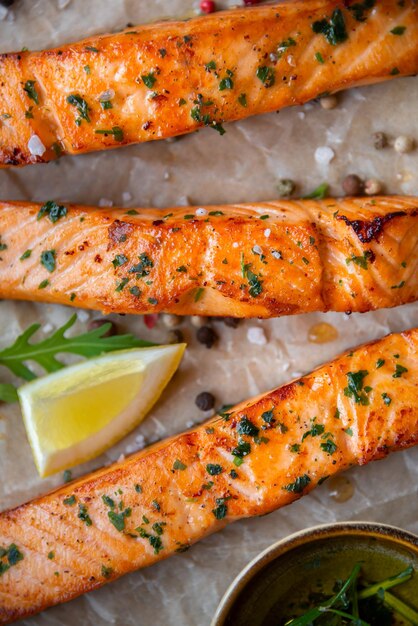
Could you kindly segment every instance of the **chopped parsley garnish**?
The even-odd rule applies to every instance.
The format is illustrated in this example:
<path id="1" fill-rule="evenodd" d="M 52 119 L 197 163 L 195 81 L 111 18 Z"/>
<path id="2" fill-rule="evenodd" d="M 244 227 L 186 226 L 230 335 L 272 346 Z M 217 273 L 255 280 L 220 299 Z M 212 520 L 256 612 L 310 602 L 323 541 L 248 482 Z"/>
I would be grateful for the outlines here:
<path id="1" fill-rule="evenodd" d="M 211 61 L 204 65 L 206 66 L 205 67 L 206 71 L 210 72 L 212 70 L 216 70 L 216 62 L 213 60 Z"/>
<path id="2" fill-rule="evenodd" d="M 89 111 L 90 109 L 85 99 L 84 99 L 78 94 L 70 94 L 66 99 L 69 104 L 73 106 L 77 109 L 79 115 L 76 119 L 76 124 L 79 125 L 81 124 L 82 120 L 84 120 L 89 123 L 91 122 L 89 115 Z"/>
<path id="3" fill-rule="evenodd" d="M 368 269 L 368 261 L 373 258 L 374 254 L 370 251 L 365 251 L 364 255 L 360 256 L 355 256 L 353 253 L 350 258 L 346 258 L 346 263 L 348 266 L 351 262 L 366 270 Z"/>
<path id="4" fill-rule="evenodd" d="M 359 2 L 352 5 L 353 6 L 347 5 L 347 9 L 352 12 L 353 16 L 357 21 L 362 22 L 366 21 L 367 17 L 366 18 L 365 14 L 369 9 L 373 8 L 375 4 L 375 0 L 364 0 L 363 2 Z"/>
<path id="5" fill-rule="evenodd" d="M 318 62 L 318 63 L 323 64 L 325 63 L 323 56 L 320 52 L 316 52 L 315 55 L 315 57 Z"/>
<path id="6" fill-rule="evenodd" d="M 290 446 L 290 451 L 293 453 L 298 453 L 300 450 L 300 444 L 295 443 Z"/>
<path id="7" fill-rule="evenodd" d="M 322 33 L 331 45 L 335 45 L 342 43 L 348 39 L 348 35 L 343 14 L 340 8 L 336 8 L 332 14 L 331 18 L 329 20 L 325 19 L 316 21 L 312 24 L 312 30 L 317 34 Z"/>
<path id="8" fill-rule="evenodd" d="M 348 382 L 348 386 L 344 388 L 344 395 L 351 398 L 358 404 L 365 406 L 369 405 L 369 400 L 363 387 L 365 377 L 370 373 L 366 370 L 360 370 L 356 372 L 348 372 L 347 375 Z"/>
<path id="9" fill-rule="evenodd" d="M 246 435 L 254 437 L 258 435 L 259 431 L 259 428 L 254 425 L 245 415 L 240 421 L 237 427 L 237 430 L 238 434 L 242 435 Z"/>
<path id="10" fill-rule="evenodd" d="M 234 85 L 232 78 L 228 76 L 222 79 L 219 84 L 219 91 L 223 91 L 227 89 L 233 89 Z"/>
<path id="11" fill-rule="evenodd" d="M 116 268 L 122 266 L 128 262 L 128 258 L 123 254 L 120 254 L 116 255 L 112 262 L 112 263 L 115 269 Z"/>
<path id="12" fill-rule="evenodd" d="M 67 216 L 67 209 L 66 207 L 55 202 L 50 200 L 45 203 L 40 209 L 37 216 L 37 220 L 39 220 L 46 216 L 47 216 L 52 223 L 56 223 L 60 219 Z"/>
<path id="13" fill-rule="evenodd" d="M 85 65 L 83 69 L 84 69 L 85 73 L 89 75 L 90 73 L 91 75 L 91 70 L 89 65 Z"/>
<path id="14" fill-rule="evenodd" d="M 116 505 L 115 501 L 110 497 L 106 495 L 104 495 L 103 494 L 102 499 L 105 505 L 112 509 L 114 509 Z"/>
<path id="15" fill-rule="evenodd" d="M 395 369 L 395 373 L 391 376 L 394 378 L 399 378 L 403 375 L 401 374 L 408 372 L 408 369 L 405 367 L 399 364 L 396 364 Z"/>
<path id="16" fill-rule="evenodd" d="M 337 446 L 329 434 L 324 442 L 320 444 L 320 448 L 325 452 L 330 455 L 333 455 L 337 449 Z"/>
<path id="17" fill-rule="evenodd" d="M 53 560 L 55 557 L 55 555 L 54 551 L 50 551 L 47 556 L 48 559 Z"/>
<path id="18" fill-rule="evenodd" d="M 35 88 L 36 81 L 34 80 L 29 80 L 25 82 L 24 86 L 24 90 L 27 94 L 30 99 L 34 101 L 38 106 L 39 102 L 39 99 L 38 94 Z"/>
<path id="19" fill-rule="evenodd" d="M 38 289 L 44 289 L 49 285 L 49 281 L 50 280 L 46 279 L 42 281 L 41 282 L 38 287 Z"/>
<path id="20" fill-rule="evenodd" d="M 112 134 L 116 142 L 123 142 L 124 138 L 124 133 L 122 129 L 118 126 L 115 126 L 110 129 L 99 129 L 95 130 L 95 134 L 102 134 L 107 136 Z"/>
<path id="21" fill-rule="evenodd" d="M 122 292 L 125 287 L 128 283 L 129 282 L 129 278 L 126 277 L 121 280 L 121 281 L 117 283 L 117 285 L 115 289 L 116 292 Z"/>
<path id="22" fill-rule="evenodd" d="M 158 300 L 155 298 L 151 297 L 149 298 L 148 299 L 148 303 L 152 305 L 153 306 L 159 305 L 158 304 Z"/>
<path id="23" fill-rule="evenodd" d="M 163 522 L 155 522 L 152 526 L 153 529 L 155 533 L 159 536 L 161 536 L 163 533 L 163 526 L 165 526 L 165 523 Z"/>
<path id="24" fill-rule="evenodd" d="M 267 66 L 261 66 L 257 69 L 256 74 L 257 78 L 261 81 L 266 88 L 272 87 L 275 83 L 275 69 Z"/>
<path id="25" fill-rule="evenodd" d="M 391 404 L 392 400 L 389 395 L 385 392 L 381 394 L 382 398 L 384 402 L 384 404 L 389 405 Z"/>
<path id="26" fill-rule="evenodd" d="M 48 251 L 43 251 L 41 254 L 40 261 L 43 266 L 48 272 L 52 273 L 56 268 L 56 251 L 54 250 L 46 250 Z"/>
<path id="27" fill-rule="evenodd" d="M 127 508 L 123 511 L 117 513 L 113 510 L 108 511 L 108 517 L 110 521 L 117 530 L 121 533 L 125 528 L 125 519 L 131 516 L 131 508 Z"/>
<path id="28" fill-rule="evenodd" d="M 218 464 L 207 464 L 206 466 L 206 470 L 209 475 L 214 476 L 221 474 L 223 470 L 222 466 Z"/>
<path id="29" fill-rule="evenodd" d="M 252 297 L 256 297 L 260 295 L 263 290 L 263 286 L 262 288 L 263 283 L 255 273 L 251 271 L 251 263 L 247 264 L 244 263 L 244 256 L 242 253 L 241 258 L 241 266 L 242 276 L 247 279 L 250 288 L 249 293 Z"/>
<path id="30" fill-rule="evenodd" d="M 72 495 L 67 497 L 63 500 L 63 504 L 67 506 L 72 506 L 76 503 L 76 499 L 75 495 Z"/>
<path id="31" fill-rule="evenodd" d="M 202 297 L 204 293 L 204 288 L 198 288 L 196 291 L 194 298 L 194 302 L 198 302 Z"/>
<path id="32" fill-rule="evenodd" d="M 154 549 L 154 554 L 159 554 L 163 547 L 162 540 L 157 536 L 150 536 L 149 539 L 150 544 Z"/>
<path id="33" fill-rule="evenodd" d="M 222 211 L 218 210 L 213 210 L 215 211 L 211 211 L 207 214 L 210 216 L 215 217 L 219 216 L 223 216 L 225 214 Z"/>
<path id="34" fill-rule="evenodd" d="M 284 486 L 283 489 L 289 492 L 298 494 L 303 492 L 303 491 L 308 485 L 311 481 L 310 477 L 306 473 L 295 480 L 295 481 Z"/>
<path id="35" fill-rule="evenodd" d="M 350 436 L 353 436 L 353 430 L 350 428 L 348 428 L 344 430 L 345 433 Z"/>
<path id="36" fill-rule="evenodd" d="M 176 459 L 173 464 L 173 470 L 180 470 L 182 471 L 186 469 L 188 467 L 183 462 L 178 459 Z"/>
<path id="37" fill-rule="evenodd" d="M 97 47 L 89 46 L 85 46 L 85 50 L 96 53 L 100 52 L 99 51 L 99 49 L 95 48 Z"/>
<path id="38" fill-rule="evenodd" d="M 87 508 L 85 504 L 79 504 L 79 511 L 77 517 L 81 520 L 87 525 L 85 526 L 90 526 L 92 525 L 92 521 L 88 513 Z"/>
<path id="39" fill-rule="evenodd" d="M 159 51 L 161 57 L 164 58 L 166 56 L 167 52 L 165 48 L 161 48 Z"/>
<path id="40" fill-rule="evenodd" d="M 142 486 L 139 484 L 135 484 L 134 488 L 137 493 L 142 493 L 143 491 Z"/>
<path id="41" fill-rule="evenodd" d="M 250 454 L 251 450 L 251 444 L 247 442 L 240 441 L 236 447 L 231 452 L 233 456 L 240 458 L 242 458 Z"/>
<path id="42" fill-rule="evenodd" d="M 15 565 L 22 560 L 23 560 L 24 556 L 17 546 L 13 542 L 8 548 L 4 548 L 0 547 L 0 576 L 10 569 L 10 567 Z M 6 561 L 1 559 L 6 558 Z"/>
<path id="43" fill-rule="evenodd" d="M 385 363 L 385 360 L 380 358 L 376 361 L 376 369 L 378 369 L 382 367 Z"/>
<path id="44" fill-rule="evenodd" d="M 107 579 L 110 578 L 113 573 L 113 569 L 111 567 L 107 567 L 104 565 L 102 565 L 101 569 L 101 573 L 103 577 Z"/>
<path id="45" fill-rule="evenodd" d="M 154 74 L 154 71 L 152 71 L 145 75 L 142 75 L 141 78 L 146 87 L 150 88 L 151 90 L 154 86 L 157 80 Z"/>
<path id="46" fill-rule="evenodd" d="M 32 252 L 32 250 L 30 249 L 28 249 L 21 255 L 20 260 L 21 261 L 23 261 L 27 259 L 31 256 Z"/>
<path id="47" fill-rule="evenodd" d="M 238 101 L 241 106 L 245 108 L 247 107 L 247 95 L 244 93 L 243 93 L 238 97 Z"/>
<path id="48" fill-rule="evenodd" d="M 236 479 L 238 478 L 238 474 L 235 469 L 232 469 L 229 474 L 232 479 Z"/>
<path id="49" fill-rule="evenodd" d="M 316 418 L 311 419 L 311 428 L 303 434 L 302 439 L 302 443 L 308 436 L 315 437 L 319 436 L 324 433 L 325 429 L 324 425 L 316 423 Z"/>
<path id="50" fill-rule="evenodd" d="M 160 504 L 155 500 L 153 500 L 152 503 L 153 508 L 158 511 L 162 510 L 161 509 Z"/>
<path id="51" fill-rule="evenodd" d="M 224 502 L 224 499 L 217 499 L 216 502 L 217 506 L 212 511 L 212 512 L 216 519 L 221 520 L 225 518 L 227 514 L 227 506 Z"/>
<path id="52" fill-rule="evenodd" d="M 394 27 L 390 32 L 391 34 L 399 36 L 403 35 L 406 30 L 406 26 L 399 25 L 399 26 Z"/>
<path id="53" fill-rule="evenodd" d="M 140 262 L 131 268 L 128 272 L 135 274 L 137 279 L 143 278 L 149 275 L 150 271 L 154 266 L 153 262 L 146 253 L 141 253 L 139 256 Z"/>
<path id="54" fill-rule="evenodd" d="M 264 421 L 268 424 L 273 424 L 275 421 L 273 410 L 269 410 L 262 413 L 261 417 L 263 421 Z"/>

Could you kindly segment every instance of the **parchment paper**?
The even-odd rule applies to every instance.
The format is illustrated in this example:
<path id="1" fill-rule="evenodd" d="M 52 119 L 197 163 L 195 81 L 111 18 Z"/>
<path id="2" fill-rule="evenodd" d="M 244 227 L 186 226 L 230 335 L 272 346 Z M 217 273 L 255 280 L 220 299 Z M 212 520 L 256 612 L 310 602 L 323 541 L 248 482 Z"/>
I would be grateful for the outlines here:
<path id="1" fill-rule="evenodd" d="M 391 147 L 376 152 L 371 143 L 371 132 L 384 130 L 391 138 L 408 133 L 418 139 L 418 78 L 409 78 L 341 94 L 337 108 L 327 112 L 316 103 L 230 125 L 224 138 L 208 129 L 175 142 L 154 143 L 106 153 L 65 159 L 47 166 L 34 166 L 18 171 L 0 171 L 0 195 L 2 199 L 69 200 L 82 203 L 164 207 L 187 203 L 236 202 L 273 199 L 278 179 L 295 179 L 300 195 L 328 180 L 335 195 L 341 192 L 340 181 L 349 172 L 380 179 L 388 192 L 418 194 L 418 151 L 399 156 Z M 333 520 L 367 519 L 390 523 L 418 532 L 417 500 L 418 450 L 411 450 L 347 474 L 356 487 L 352 498 L 342 505 L 335 502 L 326 483 L 309 496 L 290 507 L 263 518 L 241 522 L 204 541 L 187 552 L 142 572 L 135 573 L 69 604 L 51 610 L 23 623 L 40 626 L 114 624 L 118 626 L 207 626 L 220 599 L 231 580 L 252 557 L 279 538 L 304 527 Z M 337 355 L 342 349 L 418 324 L 418 305 L 410 305 L 394 310 L 362 315 L 318 314 L 260 322 L 243 322 L 236 331 L 216 323 L 220 344 L 210 351 L 196 343 L 194 327 L 186 320 L 182 328 L 189 345 L 183 365 L 161 400 L 140 428 L 101 458 L 75 470 L 75 477 L 150 442 L 180 431 L 206 417 L 194 405 L 195 394 L 206 389 L 216 395 L 218 405 L 235 402 L 282 383 Z M 0 51 L 48 47 L 93 34 L 167 16 L 184 17 L 192 14 L 198 3 L 191 0 L 20 0 L 11 11 L 0 10 Z M 62 476 L 43 481 L 38 479 L 17 407 L 0 406 L 0 508 L 16 505 L 62 482 Z M 40 320 L 46 333 L 67 321 L 71 311 L 63 307 L 0 302 L 0 345 L 6 345 L 29 324 Z M 150 332 L 141 317 L 114 317 L 120 329 L 132 331 L 143 337 L 166 342 L 169 331 L 160 323 Z M 313 324 L 326 320 L 339 330 L 339 339 L 323 345 L 308 343 L 308 331 Z M 329 165 L 317 164 L 314 151 L 321 146 L 330 146 L 336 155 Z M 262 327 L 267 341 L 265 345 L 250 344 L 247 333 L 250 327 Z M 80 311 L 77 331 L 84 329 L 93 315 Z M 6 371 L 0 371 L 1 380 L 8 380 Z"/>

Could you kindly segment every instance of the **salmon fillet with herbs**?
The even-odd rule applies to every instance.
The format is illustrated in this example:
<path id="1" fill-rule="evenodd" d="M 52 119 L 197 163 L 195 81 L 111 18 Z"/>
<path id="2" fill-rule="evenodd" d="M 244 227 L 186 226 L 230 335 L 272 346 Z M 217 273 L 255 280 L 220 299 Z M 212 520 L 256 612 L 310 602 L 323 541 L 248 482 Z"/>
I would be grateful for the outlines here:
<path id="1" fill-rule="evenodd" d="M 189 431 L 155 445 L 116 464 L 77 480 L 15 509 L 0 514 L 0 623 L 4 624 L 27 616 L 96 588 L 128 572 L 150 565 L 175 553 L 183 551 L 200 539 L 241 518 L 263 515 L 294 501 L 334 474 L 357 464 L 362 465 L 418 443 L 418 329 L 390 336 L 347 353 L 310 374 L 240 405 Z"/>
<path id="2" fill-rule="evenodd" d="M 418 73 L 418 8 L 415 0 L 372 0 L 365 2 L 321 0 L 295 0 L 269 5 L 221 12 L 188 21 L 153 24 L 129 29 L 120 33 L 95 36 L 80 42 L 41 52 L 23 51 L 0 55 L 0 165 L 7 166 L 46 162 L 64 153 L 75 154 L 179 135 L 207 126 L 223 134 L 223 123 L 301 103 L 349 87 L 372 83 Z"/>
<path id="3" fill-rule="evenodd" d="M 164 311 L 177 314 L 265 318 L 314 311 L 344 311 L 361 312 L 413 302 L 418 299 L 418 199 L 411 197 L 377 197 L 273 202 L 226 206 L 178 208 L 166 211 L 108 209 L 63 205 L 50 201 L 45 204 L 0 203 L 0 298 L 43 301 L 119 313 L 148 313 Z"/>

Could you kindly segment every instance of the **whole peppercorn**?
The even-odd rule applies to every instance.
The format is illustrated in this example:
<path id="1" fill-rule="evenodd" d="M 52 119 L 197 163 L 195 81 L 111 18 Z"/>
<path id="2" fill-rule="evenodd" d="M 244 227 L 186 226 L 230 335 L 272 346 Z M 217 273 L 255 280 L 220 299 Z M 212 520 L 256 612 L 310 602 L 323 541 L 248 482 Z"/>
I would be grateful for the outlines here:
<path id="1" fill-rule="evenodd" d="M 228 327 L 236 329 L 242 320 L 240 318 L 228 317 L 224 317 L 223 320 L 224 324 Z"/>
<path id="2" fill-rule="evenodd" d="M 295 189 L 295 182 L 290 179 L 280 179 L 277 184 L 277 188 L 278 196 L 283 198 L 291 196 Z"/>
<path id="3" fill-rule="evenodd" d="M 218 339 L 218 336 L 214 329 L 209 326 L 203 326 L 197 330 L 196 336 L 198 341 L 209 349 L 212 348 Z"/>
<path id="4" fill-rule="evenodd" d="M 117 334 L 117 329 L 116 325 L 113 321 L 101 318 L 91 320 L 88 324 L 88 330 L 91 331 L 100 328 L 106 324 L 110 324 L 109 328 L 103 336 L 104 337 L 109 337 L 113 336 Z"/>
<path id="5" fill-rule="evenodd" d="M 195 403 L 198 408 L 202 411 L 208 411 L 214 408 L 215 402 L 215 397 L 209 392 L 201 392 L 196 396 Z"/>
<path id="6" fill-rule="evenodd" d="M 401 135 L 396 138 L 394 143 L 394 147 L 395 151 L 401 154 L 407 153 L 412 151 L 415 147 L 415 142 L 413 138 L 409 136 Z"/>
<path id="7" fill-rule="evenodd" d="M 380 181 L 376 179 L 369 179 L 365 181 L 364 190 L 367 195 L 376 195 L 382 192 L 382 185 Z"/>
<path id="8" fill-rule="evenodd" d="M 342 185 L 345 195 L 350 196 L 358 196 L 363 192 L 364 186 L 363 182 L 360 177 L 354 174 L 350 174 L 343 179 Z"/>
<path id="9" fill-rule="evenodd" d="M 382 132 L 375 132 L 377 133 L 373 133 L 372 137 L 373 145 L 376 150 L 380 150 L 385 148 L 388 144 L 387 136 Z"/>

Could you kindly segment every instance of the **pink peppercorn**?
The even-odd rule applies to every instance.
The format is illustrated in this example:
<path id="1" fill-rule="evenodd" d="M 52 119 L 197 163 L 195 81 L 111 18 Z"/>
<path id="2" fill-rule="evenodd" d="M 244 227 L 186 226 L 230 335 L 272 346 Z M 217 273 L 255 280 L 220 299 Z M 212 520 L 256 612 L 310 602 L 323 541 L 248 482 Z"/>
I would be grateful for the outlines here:
<path id="1" fill-rule="evenodd" d="M 209 14 L 215 12 L 216 8 L 215 2 L 212 0 L 201 0 L 200 5 L 200 11 L 205 14 Z"/>

